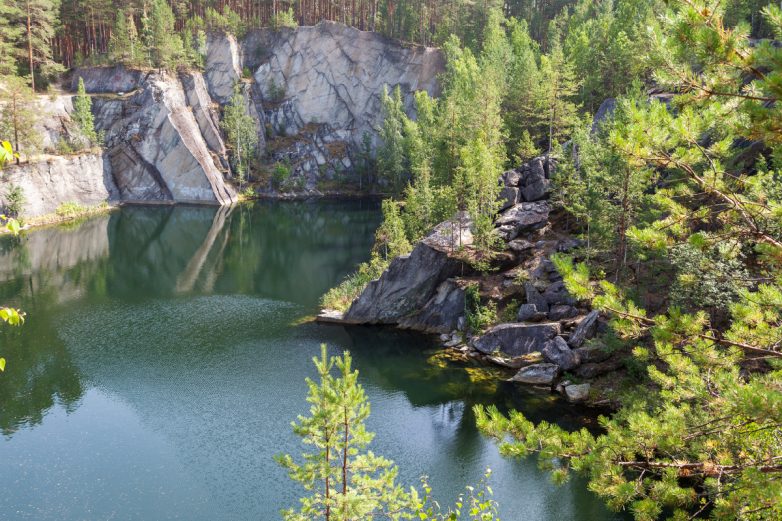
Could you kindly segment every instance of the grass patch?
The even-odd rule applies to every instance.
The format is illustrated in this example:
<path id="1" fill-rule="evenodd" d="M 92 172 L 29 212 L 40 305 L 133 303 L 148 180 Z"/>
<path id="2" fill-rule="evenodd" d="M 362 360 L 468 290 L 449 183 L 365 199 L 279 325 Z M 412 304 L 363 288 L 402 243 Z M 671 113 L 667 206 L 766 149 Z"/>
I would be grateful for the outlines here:
<path id="1" fill-rule="evenodd" d="M 34 217 L 24 220 L 25 228 L 36 227 L 56 224 L 85 219 L 92 216 L 103 214 L 114 209 L 106 201 L 94 206 L 86 206 L 72 202 L 66 202 L 61 204 L 56 208 L 55 212 Z"/>
<path id="2" fill-rule="evenodd" d="M 321 299 L 321 304 L 322 308 L 344 312 L 349 308 L 351 304 L 361 293 L 370 281 L 377 279 L 390 263 L 376 254 L 374 254 L 369 262 L 362 263 L 355 272 L 347 277 L 337 286 L 329 290 Z"/>

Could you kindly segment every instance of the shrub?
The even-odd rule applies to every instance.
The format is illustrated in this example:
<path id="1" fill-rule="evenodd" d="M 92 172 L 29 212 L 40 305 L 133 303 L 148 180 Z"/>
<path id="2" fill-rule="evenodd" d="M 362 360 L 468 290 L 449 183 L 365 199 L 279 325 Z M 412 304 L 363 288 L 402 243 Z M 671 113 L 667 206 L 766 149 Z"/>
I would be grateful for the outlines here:
<path id="1" fill-rule="evenodd" d="M 283 99 L 285 95 L 285 90 L 283 86 L 278 85 L 274 78 L 270 78 L 268 82 L 267 89 L 268 95 L 271 101 L 279 101 Z"/>
<path id="2" fill-rule="evenodd" d="M 496 303 L 491 301 L 484 305 L 481 302 L 478 284 L 470 284 L 465 290 L 465 313 L 468 328 L 472 331 L 477 333 L 497 322 L 497 310 Z"/>
<path id="3" fill-rule="evenodd" d="M 6 205 L 5 212 L 10 217 L 16 217 L 20 215 L 25 199 L 22 189 L 16 185 L 10 185 L 5 195 L 6 197 Z"/>
<path id="4" fill-rule="evenodd" d="M 77 203 L 73 202 L 63 202 L 56 208 L 55 212 L 57 216 L 67 218 L 72 218 L 84 213 L 89 209 Z"/>
<path id="5" fill-rule="evenodd" d="M 321 299 L 321 306 L 325 309 L 331 309 L 343 312 L 347 310 L 351 304 L 361 293 L 369 282 L 380 277 L 387 266 L 389 261 L 385 260 L 379 254 L 374 253 L 370 261 L 363 263 L 358 267 L 357 271 L 347 277 L 337 286 L 329 290 Z"/>
<path id="6" fill-rule="evenodd" d="M 279 29 L 285 27 L 294 28 L 298 26 L 298 24 L 295 18 L 294 12 L 293 8 L 289 8 L 288 10 L 279 12 L 273 17 L 272 22 L 272 28 Z"/>
<path id="7" fill-rule="evenodd" d="M 273 167 L 272 176 L 272 182 L 274 187 L 278 189 L 284 186 L 286 182 L 291 176 L 291 170 L 290 166 L 285 163 L 281 162 L 277 162 Z"/>

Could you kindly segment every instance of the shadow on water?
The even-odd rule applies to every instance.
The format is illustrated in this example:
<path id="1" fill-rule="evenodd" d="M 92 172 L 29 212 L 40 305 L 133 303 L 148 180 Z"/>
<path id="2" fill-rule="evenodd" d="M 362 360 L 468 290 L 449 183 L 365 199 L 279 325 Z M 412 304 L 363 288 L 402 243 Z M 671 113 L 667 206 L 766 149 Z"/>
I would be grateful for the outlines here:
<path id="1" fill-rule="evenodd" d="M 476 404 L 497 404 L 502 410 L 519 409 L 533 419 L 554 421 L 568 428 L 594 427 L 592 417 L 545 394 L 527 392 L 502 380 L 505 375 L 476 365 L 451 364 L 427 337 L 386 328 L 294 325 L 317 309 L 318 297 L 366 259 L 380 216 L 376 201 L 322 201 L 318 202 L 259 203 L 229 208 L 189 207 L 131 207 L 72 226 L 38 230 L 18 240 L 0 239 L 0 302 L 23 308 L 29 317 L 21 329 L 0 330 L 0 353 L 8 359 L 8 369 L 0 378 L 0 485 L 8 492 L 0 500 L 0 511 L 17 513 L 15 519 L 274 519 L 301 494 L 272 461 L 273 454 L 302 450 L 288 422 L 306 409 L 304 377 L 315 375 L 310 360 L 324 341 L 334 354 L 349 349 L 374 408 L 369 427 L 377 433 L 374 449 L 398 462 L 402 480 L 412 485 L 425 473 L 445 499 L 454 497 L 466 483 L 478 480 L 487 465 L 494 469 L 493 485 L 506 519 L 583 520 L 612 518 L 578 480 L 560 489 L 552 486 L 531 460 L 512 461 L 499 457 L 495 446 L 477 432 L 471 407 Z"/>

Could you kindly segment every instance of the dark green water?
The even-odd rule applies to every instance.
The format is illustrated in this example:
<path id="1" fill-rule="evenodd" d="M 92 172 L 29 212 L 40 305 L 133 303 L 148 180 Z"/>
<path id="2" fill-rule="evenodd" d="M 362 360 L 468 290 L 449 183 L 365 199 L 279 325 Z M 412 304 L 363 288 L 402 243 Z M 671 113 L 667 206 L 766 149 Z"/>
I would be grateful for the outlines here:
<path id="1" fill-rule="evenodd" d="M 478 481 L 487 465 L 493 469 L 492 485 L 505 520 L 599 520 L 613 518 L 578 480 L 556 488 L 533 462 L 501 459 L 494 445 L 476 432 L 470 409 L 474 403 L 494 403 L 574 427 L 580 425 L 580 411 L 541 395 L 527 394 L 474 368 L 435 361 L 432 343 L 419 336 L 386 330 L 297 324 L 317 310 L 318 297 L 366 258 L 379 217 L 378 205 L 367 202 L 250 204 L 232 209 L 191 207 L 129 208 L 73 226 L 35 231 L 19 241 L 0 241 L 0 302 L 22 307 L 29 316 L 23 328 L 0 332 L 0 352 L 9 362 L 0 381 L 0 518 L 11 520 L 273 520 L 302 493 L 271 460 L 279 452 L 299 453 L 301 449 L 288 424 L 298 413 L 306 412 L 304 377 L 313 374 L 310 359 L 326 341 L 334 353 L 350 349 L 373 406 L 370 427 L 378 433 L 372 448 L 399 463 L 402 481 L 413 485 L 426 473 L 441 501 L 450 502 L 466 483 Z"/>

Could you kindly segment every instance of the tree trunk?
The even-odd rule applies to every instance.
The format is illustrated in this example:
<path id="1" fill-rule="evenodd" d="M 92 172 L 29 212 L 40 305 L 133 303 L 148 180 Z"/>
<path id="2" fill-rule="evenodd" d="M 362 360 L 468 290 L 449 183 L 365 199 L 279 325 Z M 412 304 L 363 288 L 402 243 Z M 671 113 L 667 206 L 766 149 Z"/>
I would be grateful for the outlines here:
<path id="1" fill-rule="evenodd" d="M 34 92 L 35 90 L 34 69 L 33 50 L 32 46 L 31 23 L 31 15 L 30 0 L 28 0 L 26 5 L 27 9 L 27 29 L 28 51 L 29 62 L 31 83 L 31 87 Z"/>

